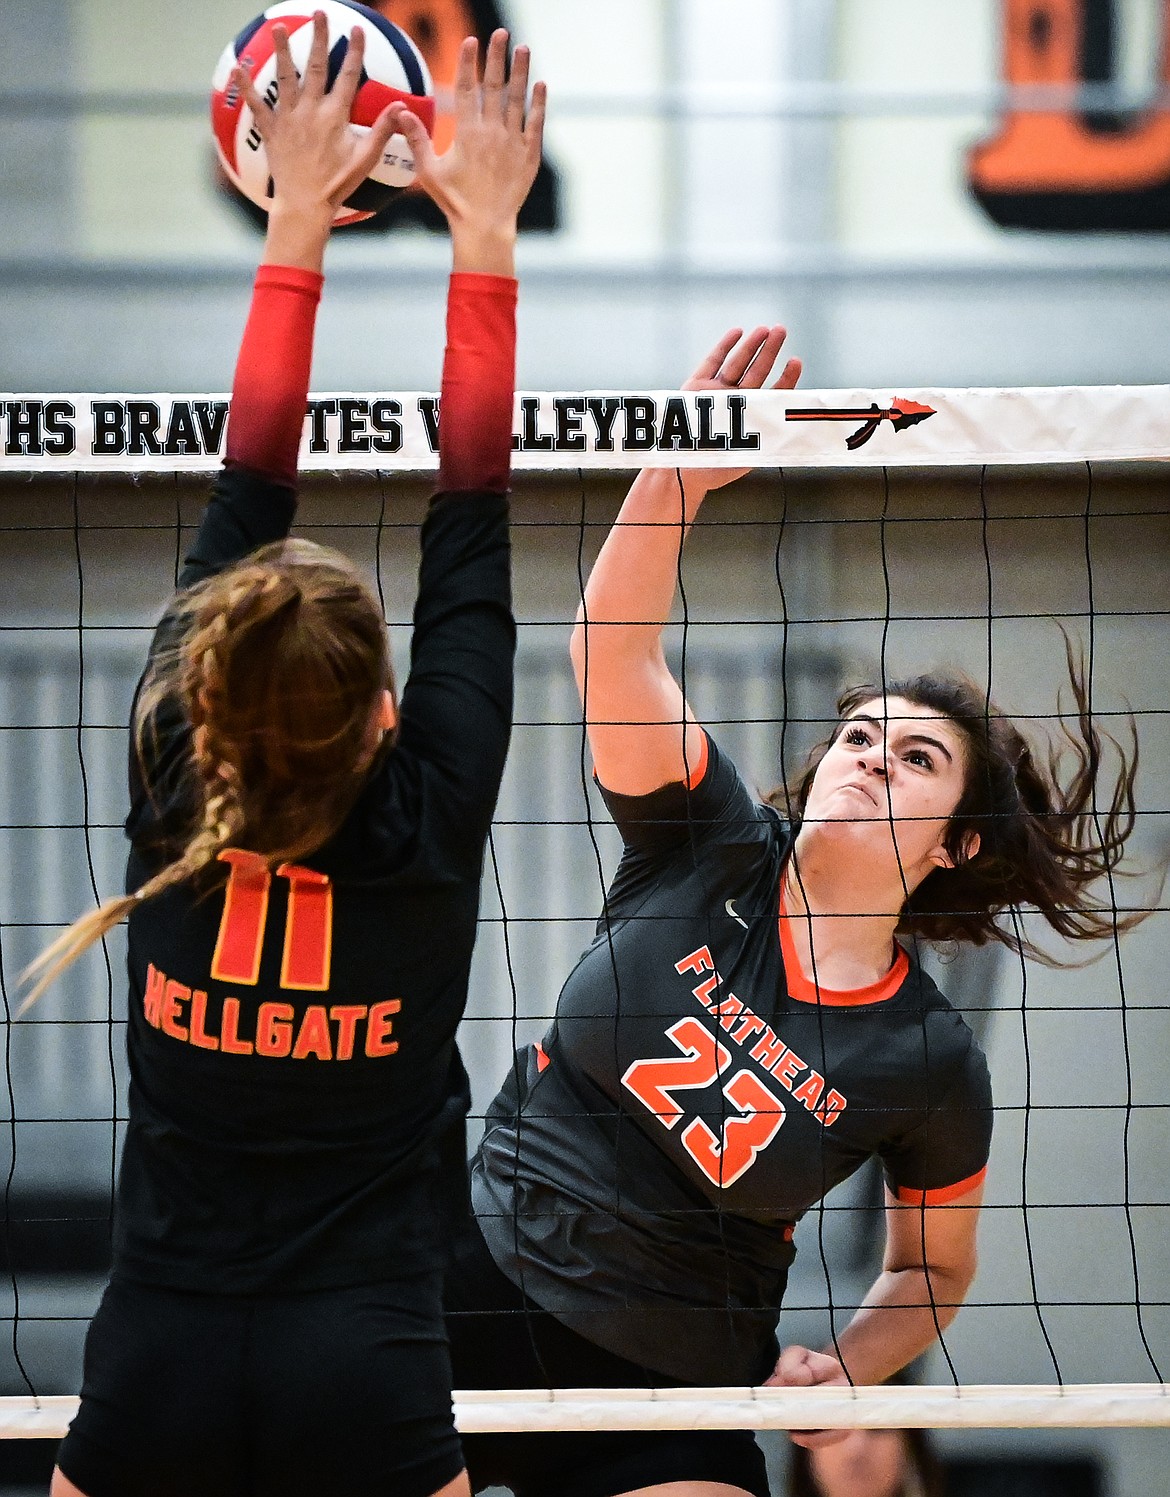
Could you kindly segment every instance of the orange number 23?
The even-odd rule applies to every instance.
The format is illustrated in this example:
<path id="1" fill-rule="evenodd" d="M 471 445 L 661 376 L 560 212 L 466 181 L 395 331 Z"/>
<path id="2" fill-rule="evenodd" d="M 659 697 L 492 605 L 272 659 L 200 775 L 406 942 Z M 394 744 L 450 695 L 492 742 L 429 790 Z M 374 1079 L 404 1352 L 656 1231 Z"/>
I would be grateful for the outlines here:
<path id="1" fill-rule="evenodd" d="M 722 1136 L 717 1135 L 701 1117 L 693 1118 L 683 1130 L 680 1141 L 687 1153 L 712 1183 L 725 1189 L 741 1177 L 775 1136 L 786 1118 L 784 1103 L 749 1070 L 741 1069 L 723 1086 L 723 1094 L 738 1112 L 722 1120 Z M 665 1033 L 681 1053 L 677 1056 L 635 1061 L 627 1070 L 621 1082 L 668 1129 L 673 1130 L 684 1111 L 672 1093 L 685 1089 L 706 1088 L 725 1072 L 731 1063 L 730 1051 L 695 1018 L 689 1016 L 672 1025 Z"/>

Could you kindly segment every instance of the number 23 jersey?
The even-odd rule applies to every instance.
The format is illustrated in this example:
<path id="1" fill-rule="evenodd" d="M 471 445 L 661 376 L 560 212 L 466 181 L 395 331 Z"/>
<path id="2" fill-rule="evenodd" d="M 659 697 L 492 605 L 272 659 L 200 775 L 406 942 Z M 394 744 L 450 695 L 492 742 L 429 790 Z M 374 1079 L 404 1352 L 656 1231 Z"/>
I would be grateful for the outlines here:
<path id="1" fill-rule="evenodd" d="M 756 803 L 732 765 L 708 737 L 705 759 L 689 786 L 678 783 L 636 799 L 602 791 L 626 846 L 593 941 L 561 991 L 553 1024 L 542 1044 L 518 1055 L 510 1078 L 493 1105 L 473 1176 L 473 1197 L 482 1230 L 501 1269 L 538 1304 L 606 1348 L 665 1374 L 696 1383 L 753 1383 L 772 1370 L 774 1330 L 798 1218 L 871 1156 L 880 1156 L 890 1190 L 904 1203 L 944 1204 L 978 1185 L 988 1158 L 993 1111 L 986 1062 L 967 1026 L 912 956 L 899 947 L 886 977 L 869 988 L 842 994 L 813 986 L 801 973 L 778 901 L 791 832 L 774 810 Z"/>

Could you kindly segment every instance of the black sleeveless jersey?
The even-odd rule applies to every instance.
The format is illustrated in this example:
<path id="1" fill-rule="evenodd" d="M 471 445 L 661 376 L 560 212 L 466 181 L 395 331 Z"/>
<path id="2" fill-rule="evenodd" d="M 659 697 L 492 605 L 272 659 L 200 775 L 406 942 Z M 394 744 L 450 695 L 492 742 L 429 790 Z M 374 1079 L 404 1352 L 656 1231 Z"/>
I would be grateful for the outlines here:
<path id="1" fill-rule="evenodd" d="M 672 1377 L 699 1384 L 750 1385 L 769 1375 L 776 1356 L 774 1332 L 789 1263 L 793 1226 L 803 1213 L 874 1154 L 882 1159 L 889 1186 L 903 1202 L 942 1203 L 975 1187 L 986 1168 L 993 1108 L 985 1060 L 966 1025 L 911 956 L 900 948 L 885 980 L 856 993 L 817 992 L 799 970 L 778 905 L 782 871 L 791 843 L 790 830 L 772 809 L 758 804 L 709 738 L 706 769 L 692 789 L 677 783 L 640 798 L 605 795 L 626 847 L 594 938 L 561 992 L 553 1024 L 542 1044 L 522 1052 L 494 1105 L 473 1171 L 473 1200 L 482 1230 L 501 1269 L 542 1307 L 607 1349 Z"/>
<path id="2" fill-rule="evenodd" d="M 374 765 L 350 815 L 332 839 L 300 866 L 269 870 L 247 851 L 228 851 L 217 888 L 178 886 L 134 911 L 129 924 L 129 1118 L 116 1201 L 115 1272 L 141 1281 L 210 1293 L 287 1292 L 404 1277 L 437 1266 L 449 1229 L 439 1208 L 445 1198 L 466 1202 L 466 1079 L 454 1035 L 465 1004 L 483 853 L 510 735 L 513 648 L 506 499 L 492 493 L 462 493 L 434 499 L 425 523 L 409 678 L 401 695 L 398 743 Z M 166 703 L 144 782 L 132 753 L 128 891 L 146 881 L 189 821 L 188 725 L 176 703 Z M 179 585 L 188 586 L 287 533 L 295 507 L 292 491 L 236 467 L 221 475 Z M 175 619 L 166 617 L 153 648 L 174 639 Z"/>

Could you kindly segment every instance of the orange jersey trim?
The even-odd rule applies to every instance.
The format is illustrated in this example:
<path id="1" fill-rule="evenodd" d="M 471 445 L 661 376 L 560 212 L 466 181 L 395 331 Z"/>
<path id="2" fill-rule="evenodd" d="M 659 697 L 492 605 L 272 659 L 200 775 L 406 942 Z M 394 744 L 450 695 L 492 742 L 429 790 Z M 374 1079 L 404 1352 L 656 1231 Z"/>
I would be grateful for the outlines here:
<path id="1" fill-rule="evenodd" d="M 684 775 L 682 782 L 686 790 L 694 790 L 702 781 L 706 773 L 709 762 L 709 741 L 705 730 L 700 727 L 701 743 L 698 760 Z M 684 728 L 684 744 L 685 742 L 685 726 Z"/>
<path id="2" fill-rule="evenodd" d="M 984 1167 L 973 1175 L 951 1185 L 928 1190 L 916 1190 L 898 1186 L 895 1192 L 896 1198 L 900 1204 L 927 1206 L 939 1206 L 955 1200 L 977 1188 L 985 1180 L 988 1166 Z"/>
<path id="3" fill-rule="evenodd" d="M 788 916 L 781 899 L 778 926 L 782 955 L 789 995 L 797 1001 L 830 1006 L 858 1006 L 886 1001 L 895 995 L 904 982 L 909 970 L 909 960 L 905 951 L 898 945 L 893 963 L 886 975 L 873 984 L 851 990 L 834 990 L 814 982 L 805 976 L 799 962 L 791 932 L 792 920 L 806 918 Z"/>
<path id="4" fill-rule="evenodd" d="M 687 771 L 684 763 L 684 772 L 678 781 L 667 782 L 668 784 L 681 783 L 686 790 L 694 790 L 702 782 L 709 766 L 709 741 L 705 730 L 700 727 L 701 743 L 698 759 Z M 593 779 L 599 788 L 606 789 L 596 769 L 593 773 Z"/>

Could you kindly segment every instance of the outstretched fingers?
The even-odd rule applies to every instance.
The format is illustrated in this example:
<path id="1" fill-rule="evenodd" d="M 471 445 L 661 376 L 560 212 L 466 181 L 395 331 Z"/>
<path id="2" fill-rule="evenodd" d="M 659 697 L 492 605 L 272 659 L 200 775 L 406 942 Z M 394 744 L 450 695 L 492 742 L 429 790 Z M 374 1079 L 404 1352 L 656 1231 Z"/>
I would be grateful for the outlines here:
<path id="1" fill-rule="evenodd" d="M 312 20 L 313 35 L 301 89 L 303 95 L 314 98 L 323 97 L 327 90 L 329 60 L 328 55 L 328 27 L 325 12 L 315 10 Z"/>
<path id="2" fill-rule="evenodd" d="M 405 104 L 397 103 L 389 106 L 379 118 L 375 131 L 388 116 L 389 122 L 386 141 L 394 134 L 400 134 L 405 138 L 414 158 L 416 173 L 424 177 L 428 175 L 435 161 L 435 156 L 431 139 L 425 127 L 416 115 Z"/>
<path id="3" fill-rule="evenodd" d="M 489 41 L 485 61 L 483 77 L 483 110 L 485 117 L 500 116 L 504 115 L 509 103 L 506 87 L 507 65 L 508 32 L 501 28 L 493 32 Z"/>
<path id="4" fill-rule="evenodd" d="M 711 351 L 699 364 L 692 375 L 694 381 L 710 381 L 716 379 L 726 359 L 742 335 L 742 328 L 732 328 L 720 339 Z"/>
<path id="5" fill-rule="evenodd" d="M 535 163 L 539 167 L 541 156 L 547 101 L 547 85 L 542 81 L 538 81 L 533 87 L 531 100 L 524 125 L 524 135 L 529 148 L 530 158 L 535 157 Z"/>
<path id="6" fill-rule="evenodd" d="M 457 62 L 454 95 L 455 114 L 459 125 L 478 114 L 479 90 L 476 68 L 478 53 L 478 42 L 474 36 L 468 36 L 461 44 Z"/>
<path id="7" fill-rule="evenodd" d="M 780 390 L 790 390 L 797 386 L 802 370 L 802 361 L 795 357 L 787 360 L 784 368 L 780 376 L 774 384 L 773 388 Z"/>
<path id="8" fill-rule="evenodd" d="M 330 94 L 330 98 L 336 100 L 348 118 L 356 94 L 361 84 L 366 39 L 364 29 L 356 25 L 350 34 L 344 59 Z"/>
<path id="9" fill-rule="evenodd" d="M 292 58 L 288 29 L 284 25 L 278 24 L 274 26 L 272 34 L 275 58 L 275 73 L 277 85 L 277 102 L 285 109 L 291 108 L 295 103 L 299 93 L 300 85 L 297 70 Z"/>
<path id="10" fill-rule="evenodd" d="M 773 370 L 787 336 L 787 330 L 782 326 L 775 325 L 762 330 L 765 334 L 756 347 L 749 365 L 741 375 L 739 383 L 746 388 L 761 388 Z M 789 366 L 787 364 L 776 387 L 783 388 L 782 381 L 788 377 Z"/>
<path id="11" fill-rule="evenodd" d="M 507 83 L 504 112 L 506 125 L 510 128 L 519 130 L 523 127 L 527 100 L 530 63 L 530 49 L 522 44 L 516 48 L 512 58 L 511 69 Z"/>
<path id="12" fill-rule="evenodd" d="M 273 114 L 272 108 L 257 90 L 250 74 L 242 65 L 236 65 L 232 70 L 232 83 L 239 91 L 244 101 L 250 110 L 257 130 L 264 141 L 268 138 L 268 130 Z"/>
<path id="13" fill-rule="evenodd" d="M 760 386 L 770 371 L 780 344 L 785 334 L 783 329 L 770 329 L 760 326 L 742 337 L 725 361 L 721 374 L 724 381 L 731 385 L 751 388 Z M 774 337 L 779 333 L 779 343 Z"/>

